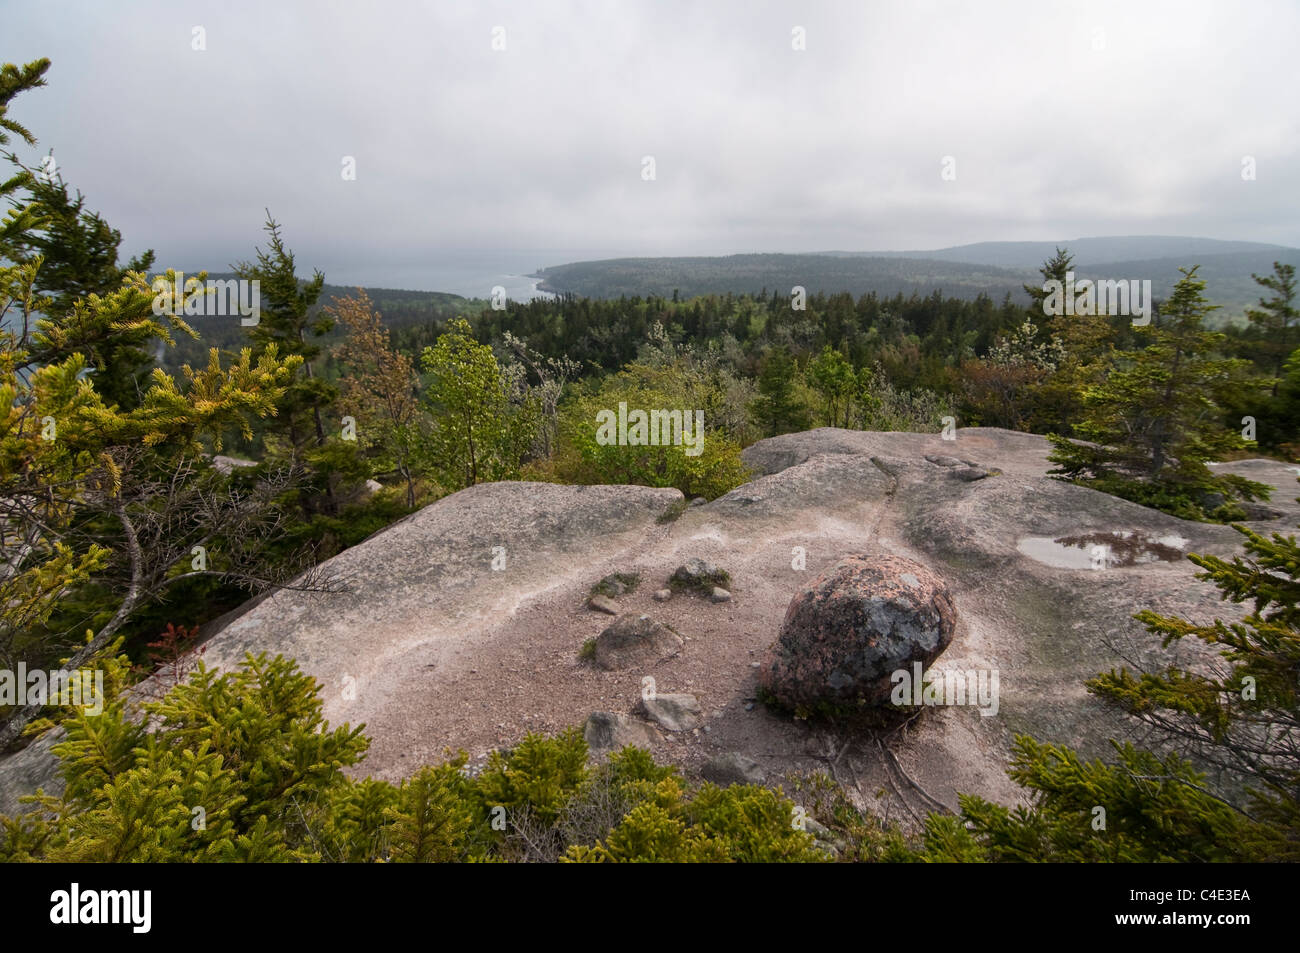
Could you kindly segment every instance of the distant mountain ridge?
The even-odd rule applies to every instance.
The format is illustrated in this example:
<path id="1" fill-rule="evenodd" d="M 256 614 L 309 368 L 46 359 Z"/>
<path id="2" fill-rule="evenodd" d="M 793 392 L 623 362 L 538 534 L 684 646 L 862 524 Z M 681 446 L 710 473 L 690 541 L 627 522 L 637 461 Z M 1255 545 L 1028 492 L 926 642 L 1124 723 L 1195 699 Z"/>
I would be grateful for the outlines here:
<path id="1" fill-rule="evenodd" d="M 1068 248 L 1079 266 L 1096 266 L 1118 262 L 1142 261 L 1242 253 L 1272 255 L 1300 253 L 1300 249 L 1276 244 L 1178 236 L 1113 236 L 1051 241 L 982 242 L 925 251 L 842 252 L 830 253 L 850 257 L 900 257 L 959 262 L 1014 269 L 1036 269 L 1059 248 Z"/>
<path id="2" fill-rule="evenodd" d="M 788 293 L 796 284 L 810 292 L 892 295 L 929 294 L 935 291 L 969 300 L 983 294 L 1000 302 L 1009 292 L 1018 303 L 1029 303 L 1022 286 L 1040 281 L 1039 268 L 1060 247 L 1070 251 L 1079 278 L 1151 279 L 1154 296 L 1166 298 L 1180 277 L 1179 268 L 1200 264 L 1199 275 L 1207 281 L 1207 298 L 1221 309 L 1216 316 L 1222 320 L 1242 320 L 1246 308 L 1256 305 L 1261 290 L 1250 275 L 1271 273 L 1274 261 L 1300 266 L 1300 249 L 1274 244 L 1172 236 L 1124 236 L 1036 242 L 985 242 L 929 251 L 865 252 L 832 251 L 812 254 L 744 254 L 710 257 L 623 258 L 576 262 L 541 269 L 542 290 L 600 298 L 651 296 L 758 293 L 764 288 Z"/>
<path id="3" fill-rule="evenodd" d="M 797 284 L 810 291 L 847 292 L 858 295 L 872 291 L 886 295 L 919 293 L 928 294 L 939 288 L 951 296 L 973 299 L 982 293 L 997 296 L 1020 292 L 1027 272 L 984 265 L 921 259 L 797 254 L 743 254 L 719 257 L 628 258 L 574 263 L 548 267 L 539 272 L 541 290 L 602 298 L 658 295 L 668 297 L 676 291 L 683 297 L 708 294 L 757 293 L 764 289 L 786 293 Z"/>

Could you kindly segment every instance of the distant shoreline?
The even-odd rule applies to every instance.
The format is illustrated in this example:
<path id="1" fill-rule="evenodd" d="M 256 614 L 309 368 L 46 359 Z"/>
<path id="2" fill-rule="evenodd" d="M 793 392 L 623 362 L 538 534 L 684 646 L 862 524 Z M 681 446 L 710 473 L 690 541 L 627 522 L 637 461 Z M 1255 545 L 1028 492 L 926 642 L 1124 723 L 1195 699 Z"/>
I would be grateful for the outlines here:
<path id="1" fill-rule="evenodd" d="M 524 276 L 532 279 L 536 279 L 534 286 L 534 291 L 541 292 L 558 296 L 565 293 L 549 285 L 544 275 L 534 273 Z"/>

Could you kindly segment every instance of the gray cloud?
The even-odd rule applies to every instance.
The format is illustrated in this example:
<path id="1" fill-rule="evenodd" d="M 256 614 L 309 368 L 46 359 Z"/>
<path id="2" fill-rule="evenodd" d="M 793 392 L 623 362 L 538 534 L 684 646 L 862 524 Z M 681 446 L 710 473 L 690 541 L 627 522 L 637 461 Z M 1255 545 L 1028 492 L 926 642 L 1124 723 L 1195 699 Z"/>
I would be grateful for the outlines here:
<path id="1" fill-rule="evenodd" d="M 887 3 L 548 3 L 37 3 L 6 11 L 0 57 L 13 63 L 50 56 L 49 87 L 20 97 L 13 111 L 54 153 L 67 178 L 124 234 L 126 251 L 156 247 L 162 265 L 218 268 L 251 255 L 267 206 L 282 223 L 303 267 L 321 267 L 332 281 L 367 281 L 380 268 L 470 250 L 529 250 L 541 265 L 600 254 L 723 254 L 748 251 L 929 248 L 985 240 L 1055 239 L 1102 234 L 1184 234 L 1300 245 L 1300 132 L 1290 106 L 1300 9 L 1285 3 L 1240 6 L 1207 2 L 1048 4 Z M 1239 176 L 1243 155 L 1257 157 L 1257 182 Z M 957 181 L 939 177 L 943 156 L 956 157 Z M 340 178 L 344 155 L 357 159 L 356 182 Z M 807 51 L 790 49 L 794 26 L 806 28 Z M 656 181 L 640 178 L 645 154 L 656 157 Z M 492 27 L 504 26 L 507 50 L 491 50 Z M 206 51 L 190 48 L 195 26 L 206 32 Z"/>

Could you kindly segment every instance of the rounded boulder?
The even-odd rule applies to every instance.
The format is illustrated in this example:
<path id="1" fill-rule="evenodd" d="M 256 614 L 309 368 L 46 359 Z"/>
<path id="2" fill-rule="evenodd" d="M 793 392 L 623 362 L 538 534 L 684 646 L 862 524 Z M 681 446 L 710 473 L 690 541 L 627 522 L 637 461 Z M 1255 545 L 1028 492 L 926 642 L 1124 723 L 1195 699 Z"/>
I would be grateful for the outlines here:
<path id="1" fill-rule="evenodd" d="M 938 574 L 914 560 L 892 555 L 853 555 L 840 560 L 792 598 L 776 642 L 768 650 L 759 671 L 759 684 L 782 706 L 798 710 L 827 706 L 879 705 L 889 702 L 894 671 L 909 670 L 916 661 L 927 667 L 949 646 L 956 628 L 956 612 L 949 592 Z"/>

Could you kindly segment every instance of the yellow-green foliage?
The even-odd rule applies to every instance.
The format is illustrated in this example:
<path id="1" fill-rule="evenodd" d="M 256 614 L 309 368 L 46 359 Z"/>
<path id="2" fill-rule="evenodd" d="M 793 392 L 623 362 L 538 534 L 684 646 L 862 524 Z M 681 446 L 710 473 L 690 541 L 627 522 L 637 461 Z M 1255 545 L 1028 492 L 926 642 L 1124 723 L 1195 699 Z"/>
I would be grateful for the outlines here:
<path id="1" fill-rule="evenodd" d="M 767 788 L 754 785 L 734 785 L 723 789 L 707 783 L 689 798 L 676 778 L 665 778 L 654 785 L 642 802 L 632 809 L 604 842 L 592 847 L 572 846 L 562 859 L 573 862 L 817 862 L 829 860 L 828 855 L 816 848 L 812 836 L 796 827 L 795 804 Z"/>
<path id="2" fill-rule="evenodd" d="M 61 797 L 35 795 L 31 814 L 0 819 L 0 861 L 120 862 L 217 861 L 435 862 L 489 860 L 596 862 L 815 862 L 833 859 L 799 823 L 802 815 L 826 825 L 842 860 L 941 862 L 1063 860 L 1165 861 L 1234 859 L 1249 825 L 1234 810 L 1200 789 L 1201 778 L 1176 757 L 1164 758 L 1118 745 L 1119 765 L 1082 761 L 1070 750 L 1019 738 L 1010 776 L 1037 794 L 1033 806 L 1013 809 L 963 795 L 961 817 L 931 815 L 916 848 L 878 820 L 857 811 L 829 778 L 793 779 L 805 812 L 777 791 L 754 785 L 688 787 L 675 768 L 655 764 L 649 752 L 629 746 L 594 768 L 587 765 L 587 745 L 576 727 L 550 737 L 531 733 L 511 750 L 494 752 L 478 777 L 470 776 L 463 752 L 400 783 L 345 777 L 343 769 L 360 763 L 369 744 L 359 728 L 331 727 L 322 718 L 318 684 L 286 659 L 248 656 L 237 671 L 219 674 L 203 667 L 133 718 L 124 695 L 120 657 L 112 664 L 103 714 L 66 709 L 61 720 L 68 737 L 55 747 L 67 785 Z M 1106 807 L 1105 826 L 1094 825 L 1097 805 Z"/>
<path id="3" fill-rule="evenodd" d="M 476 822 L 467 795 L 471 784 L 461 771 L 466 760 L 463 754 L 454 761 L 438 766 L 426 766 L 400 786 L 398 802 L 386 808 L 386 817 L 394 825 L 390 834 L 391 860 L 395 862 L 448 862 L 463 858 L 470 833 Z"/>
<path id="4" fill-rule="evenodd" d="M 441 485 L 453 491 L 482 482 L 516 478 L 521 460 L 531 443 L 539 422 L 537 400 L 527 395 L 512 395 L 510 383 L 489 347 L 475 342 L 469 323 L 462 318 L 451 322 L 433 347 L 426 348 L 420 360 L 431 381 L 425 399 L 437 413 L 437 426 L 426 442 L 430 461 Z"/>
<path id="5" fill-rule="evenodd" d="M 65 861 L 263 860 L 322 859 L 329 854 L 314 832 L 312 817 L 345 782 L 342 769 L 361 760 L 368 744 L 359 727 L 330 729 L 322 717 L 317 683 L 286 659 L 248 656 L 237 671 L 219 674 L 201 665 L 188 681 L 175 687 L 161 701 L 144 705 L 144 714 L 156 723 L 156 731 L 146 731 L 143 718 L 133 717 L 123 694 L 110 695 L 98 716 L 70 708 L 62 722 L 68 737 L 52 749 L 61 760 L 66 787 L 62 798 L 40 797 L 37 811 L 5 824 L 8 836 L 0 845 L 0 857 Z"/>
<path id="6" fill-rule="evenodd" d="M 477 793 L 481 801 L 489 807 L 505 807 L 507 818 L 512 811 L 528 807 L 541 822 L 551 823 L 556 820 L 564 806 L 587 778 L 586 759 L 588 746 L 577 728 L 571 728 L 552 738 L 530 732 L 514 749 L 507 752 L 495 751 L 490 755 L 488 767 L 478 778 Z"/>
<path id="7" fill-rule="evenodd" d="M 586 743 L 576 727 L 550 737 L 532 733 L 511 750 L 494 752 L 478 777 L 468 775 L 464 752 L 439 766 L 427 766 L 402 783 L 348 778 L 342 770 L 361 761 L 368 744 L 360 728 L 332 727 L 322 719 L 318 684 L 286 659 L 248 656 L 237 671 L 218 673 L 202 666 L 159 701 L 142 706 L 149 722 L 132 717 L 118 678 L 98 717 L 69 708 L 62 719 L 68 738 L 55 747 L 67 784 L 62 796 L 35 795 L 32 813 L 0 820 L 0 860 L 84 862 L 254 861 L 435 862 L 480 860 L 703 861 L 807 861 L 827 859 L 808 834 L 795 828 L 793 802 L 766 788 L 750 786 L 686 788 L 675 768 L 656 765 L 648 751 L 629 747 L 589 769 Z"/>
<path id="8" fill-rule="evenodd" d="M 688 497 L 714 498 L 747 481 L 750 475 L 740 458 L 741 445 L 705 413 L 702 446 L 698 455 L 688 454 L 686 445 L 624 445 L 597 442 L 597 414 L 603 411 L 617 412 L 621 401 L 631 410 L 679 410 L 693 422 L 696 409 L 704 410 L 704 403 L 684 387 L 673 387 L 670 373 L 659 370 L 650 382 L 633 367 L 605 379 L 597 388 L 575 395 L 562 409 L 559 430 L 560 441 L 553 470 L 561 482 L 593 484 L 629 484 L 676 488 Z"/>

